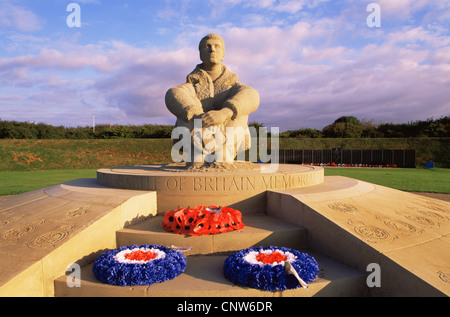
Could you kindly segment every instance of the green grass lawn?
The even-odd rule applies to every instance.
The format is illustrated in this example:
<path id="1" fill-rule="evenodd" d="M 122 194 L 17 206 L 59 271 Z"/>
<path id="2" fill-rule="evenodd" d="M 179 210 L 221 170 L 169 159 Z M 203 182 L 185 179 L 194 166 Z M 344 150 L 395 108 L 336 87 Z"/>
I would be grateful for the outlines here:
<path id="1" fill-rule="evenodd" d="M 77 169 L 73 170 L 53 170 L 31 171 L 22 171 L 0 172 L 0 196 L 9 195 L 14 195 L 65 182 L 70 180 L 82 178 L 96 178 L 96 173 L 97 169 Z"/>
<path id="2" fill-rule="evenodd" d="M 405 191 L 443 193 L 450 194 L 450 169 L 437 168 L 429 169 L 422 168 L 412 169 L 344 168 L 327 168 L 325 170 L 325 176 L 331 176 L 336 175 L 349 177 Z M 69 170 L 52 170 L 30 171 L 22 171 L 0 172 L 0 196 L 7 195 L 13 195 L 53 185 L 80 178 L 96 178 L 96 169 L 73 169 Z"/>
<path id="3" fill-rule="evenodd" d="M 425 169 L 427 168 L 404 169 L 353 168 L 343 168 L 327 167 L 325 170 L 325 176 L 332 176 L 336 175 L 349 177 L 376 184 L 401 190 L 415 192 L 420 192 L 441 193 L 450 194 L 450 169 L 439 168 Z"/>

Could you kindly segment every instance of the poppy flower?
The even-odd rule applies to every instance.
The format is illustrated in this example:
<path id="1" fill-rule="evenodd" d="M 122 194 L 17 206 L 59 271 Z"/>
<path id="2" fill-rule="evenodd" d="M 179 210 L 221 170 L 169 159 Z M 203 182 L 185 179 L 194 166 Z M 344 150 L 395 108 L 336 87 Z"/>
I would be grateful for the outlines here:
<path id="1" fill-rule="evenodd" d="M 194 234 L 203 235 L 209 234 L 210 232 L 211 225 L 210 220 L 210 216 L 208 216 L 204 215 L 206 216 L 197 219 L 197 221 L 192 229 L 192 231 Z"/>
<path id="2" fill-rule="evenodd" d="M 175 211 L 174 210 L 172 211 L 167 211 L 164 216 L 162 225 L 165 231 L 171 231 L 173 222 L 174 222 L 174 215 Z"/>
<path id="3" fill-rule="evenodd" d="M 194 226 L 197 220 L 198 214 L 198 212 L 193 210 L 186 210 L 184 214 L 182 228 L 181 233 L 184 234 L 191 234 L 192 232 L 192 230 L 191 230 Z"/>
<path id="4" fill-rule="evenodd" d="M 197 211 L 198 212 L 206 208 L 203 207 L 205 206 L 196 206 L 192 208 L 192 211 Z"/>
<path id="5" fill-rule="evenodd" d="M 243 228 L 244 228 L 244 224 L 242 221 L 242 214 L 238 210 L 230 208 L 226 208 L 225 210 L 229 215 L 229 217 L 231 221 L 231 227 L 235 230 L 239 230 Z"/>
<path id="6" fill-rule="evenodd" d="M 210 219 L 209 218 L 214 216 L 215 215 L 215 211 L 212 210 L 208 208 L 204 208 L 199 211 L 198 218 L 206 218 Z"/>
<path id="7" fill-rule="evenodd" d="M 213 231 L 220 233 L 224 233 L 230 231 L 229 218 L 229 216 L 225 213 L 221 212 L 221 213 L 214 215 L 213 220 L 213 227 L 215 230 Z"/>
<path id="8" fill-rule="evenodd" d="M 182 229 L 183 224 L 184 212 L 184 208 L 179 208 L 181 209 L 176 210 L 173 215 L 174 221 L 172 222 L 171 231 L 175 233 L 180 233 Z"/>

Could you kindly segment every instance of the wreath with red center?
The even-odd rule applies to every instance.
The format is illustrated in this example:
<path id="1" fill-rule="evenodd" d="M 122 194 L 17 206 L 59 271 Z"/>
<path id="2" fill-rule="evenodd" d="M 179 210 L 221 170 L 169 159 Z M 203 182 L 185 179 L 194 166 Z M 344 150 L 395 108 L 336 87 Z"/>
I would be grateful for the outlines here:
<path id="1" fill-rule="evenodd" d="M 224 206 L 225 207 L 207 206 L 197 206 L 195 207 L 179 208 L 175 210 L 167 211 L 164 216 L 162 224 L 164 230 L 178 234 L 182 234 L 194 236 L 213 234 L 223 233 L 244 228 L 244 224 L 242 220 L 242 216 L 241 212 L 235 209 Z"/>
<path id="2" fill-rule="evenodd" d="M 187 261 L 182 252 L 164 246 L 143 244 L 142 246 L 134 245 L 120 247 L 116 249 L 107 251 L 95 259 L 93 266 L 93 272 L 96 278 L 101 281 L 113 285 L 125 286 L 146 285 L 150 285 L 156 283 L 161 283 L 167 280 L 171 280 L 183 273 L 186 268 Z"/>
<path id="3" fill-rule="evenodd" d="M 230 255 L 224 262 L 224 273 L 227 278 L 234 283 L 244 286 L 269 291 L 281 291 L 289 289 L 294 289 L 299 287 L 308 288 L 308 284 L 314 281 L 318 274 L 319 270 L 318 264 L 314 258 L 307 254 L 293 249 L 282 247 L 269 246 L 265 247 L 249 248 L 238 251 Z"/>

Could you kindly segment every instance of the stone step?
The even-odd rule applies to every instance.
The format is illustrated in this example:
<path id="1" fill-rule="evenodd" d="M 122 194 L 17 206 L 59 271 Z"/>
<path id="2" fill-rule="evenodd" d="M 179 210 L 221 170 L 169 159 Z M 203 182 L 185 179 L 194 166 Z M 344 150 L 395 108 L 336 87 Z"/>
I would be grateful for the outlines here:
<path id="1" fill-rule="evenodd" d="M 264 215 L 245 215 L 243 219 L 245 226 L 242 230 L 233 231 L 221 234 L 197 236 L 180 235 L 165 231 L 162 227 L 163 216 L 156 216 L 138 224 L 116 231 L 117 243 L 118 247 L 132 245 L 153 244 L 169 246 L 172 245 L 179 247 L 191 247 L 193 248 L 184 255 L 221 253 L 226 252 L 235 251 L 255 246 L 281 246 L 299 250 L 306 249 L 307 245 L 307 231 L 303 228 L 297 225 L 291 224 L 275 218 Z"/>
<path id="2" fill-rule="evenodd" d="M 80 287 L 67 287 L 67 275 L 55 279 L 55 296 L 60 297 L 180 297 L 299 297 L 325 296 L 336 297 L 367 296 L 366 275 L 360 272 L 320 255 L 309 253 L 318 261 L 320 270 L 318 278 L 310 284 L 307 290 L 301 288 L 279 292 L 271 292 L 235 285 L 224 276 L 223 265 L 227 255 L 192 255 L 187 257 L 187 268 L 184 273 L 172 280 L 162 283 L 145 286 L 122 287 L 105 284 L 97 280 L 92 272 L 92 264 L 85 266 L 81 269 L 81 280 Z"/>

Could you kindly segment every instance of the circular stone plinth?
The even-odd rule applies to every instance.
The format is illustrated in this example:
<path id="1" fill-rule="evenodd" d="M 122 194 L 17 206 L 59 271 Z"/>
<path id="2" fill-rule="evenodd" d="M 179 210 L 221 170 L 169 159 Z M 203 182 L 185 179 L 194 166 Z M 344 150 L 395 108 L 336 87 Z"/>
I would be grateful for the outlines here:
<path id="1" fill-rule="evenodd" d="M 269 190 L 274 190 L 298 188 L 320 184 L 324 181 L 324 169 L 319 167 L 285 164 L 274 165 L 266 164 L 257 164 L 245 162 L 237 162 L 241 164 L 217 165 L 210 167 L 186 167 L 184 163 L 172 164 L 129 166 L 106 168 L 97 171 L 97 180 L 101 185 L 115 188 L 136 190 L 157 191 L 158 211 L 162 211 L 190 205 L 226 205 L 231 206 L 239 202 L 244 202 Z"/>

